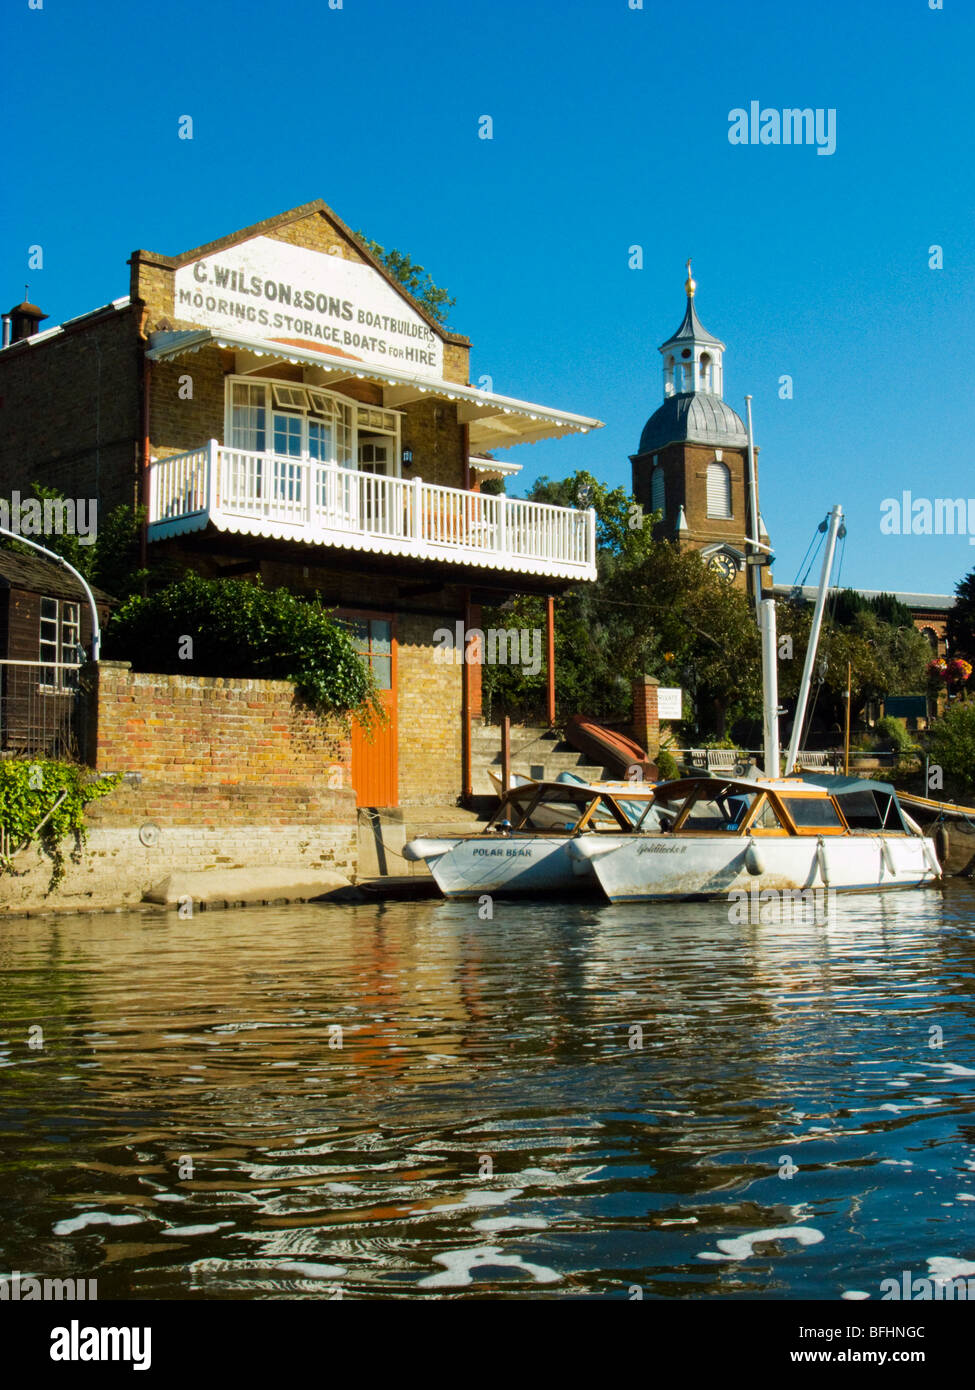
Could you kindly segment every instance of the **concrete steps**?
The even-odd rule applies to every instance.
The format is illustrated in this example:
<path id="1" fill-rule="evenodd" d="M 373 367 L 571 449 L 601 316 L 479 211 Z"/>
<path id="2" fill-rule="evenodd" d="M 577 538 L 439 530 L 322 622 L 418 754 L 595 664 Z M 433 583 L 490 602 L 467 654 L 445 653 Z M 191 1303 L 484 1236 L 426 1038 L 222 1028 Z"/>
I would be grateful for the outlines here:
<path id="1" fill-rule="evenodd" d="M 605 776 L 605 769 L 587 761 L 583 755 L 550 729 L 530 726 L 511 726 L 511 771 L 536 780 L 553 780 L 563 771 L 571 772 L 588 780 L 599 780 Z M 475 795 L 486 796 L 494 791 L 488 772 L 501 773 L 501 726 L 474 723 L 472 731 L 472 786 Z"/>

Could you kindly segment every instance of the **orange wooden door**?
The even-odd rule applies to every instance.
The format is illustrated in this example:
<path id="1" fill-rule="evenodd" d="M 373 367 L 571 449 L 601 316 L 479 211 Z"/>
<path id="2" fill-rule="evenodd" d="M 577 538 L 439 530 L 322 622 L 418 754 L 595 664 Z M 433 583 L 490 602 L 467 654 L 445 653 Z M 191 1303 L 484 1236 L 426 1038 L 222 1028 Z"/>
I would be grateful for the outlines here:
<path id="1" fill-rule="evenodd" d="M 396 645 L 393 618 L 342 613 L 341 620 L 349 631 L 361 660 L 370 667 L 376 679 L 388 721 L 382 726 L 366 730 L 357 719 L 353 721 L 351 732 L 351 770 L 358 806 L 393 807 L 398 805 L 398 741 L 396 687 Z"/>

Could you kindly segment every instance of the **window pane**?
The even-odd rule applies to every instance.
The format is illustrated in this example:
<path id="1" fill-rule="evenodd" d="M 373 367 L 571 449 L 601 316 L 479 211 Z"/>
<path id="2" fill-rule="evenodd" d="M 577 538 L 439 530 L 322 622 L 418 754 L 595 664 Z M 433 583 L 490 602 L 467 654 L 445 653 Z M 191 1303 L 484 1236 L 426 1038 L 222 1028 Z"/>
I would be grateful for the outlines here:
<path id="1" fill-rule="evenodd" d="M 302 418 L 297 415 L 284 415 L 276 413 L 273 417 L 274 427 L 274 452 L 278 454 L 300 457 L 302 450 L 301 444 L 302 428 Z"/>
<path id="2" fill-rule="evenodd" d="M 265 387 L 242 383 L 232 383 L 231 447 L 246 450 L 263 452 L 266 446 Z"/>
<path id="3" fill-rule="evenodd" d="M 382 620 L 371 620 L 371 641 L 372 651 L 378 655 L 388 655 L 391 650 L 391 639 L 392 625 L 390 621 Z"/>
<path id="4" fill-rule="evenodd" d="M 391 689 L 391 657 L 385 656 L 373 656 L 371 660 L 371 668 L 380 689 L 386 690 Z"/>
<path id="5" fill-rule="evenodd" d="M 795 823 L 799 827 L 841 827 L 841 822 L 832 803 L 824 798 L 809 797 L 805 798 L 782 796 L 783 804 Z"/>

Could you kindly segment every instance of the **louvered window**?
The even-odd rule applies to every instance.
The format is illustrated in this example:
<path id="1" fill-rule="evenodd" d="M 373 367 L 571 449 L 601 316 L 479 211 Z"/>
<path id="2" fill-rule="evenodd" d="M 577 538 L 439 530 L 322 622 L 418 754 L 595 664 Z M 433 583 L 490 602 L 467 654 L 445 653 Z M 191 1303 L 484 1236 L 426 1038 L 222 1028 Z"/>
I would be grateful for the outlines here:
<path id="1" fill-rule="evenodd" d="M 663 465 L 658 465 L 653 468 L 651 479 L 651 509 L 655 511 L 666 512 L 665 476 Z"/>
<path id="2" fill-rule="evenodd" d="M 707 466 L 707 516 L 715 518 L 732 518 L 731 502 L 731 481 L 729 468 L 722 463 L 715 461 Z"/>

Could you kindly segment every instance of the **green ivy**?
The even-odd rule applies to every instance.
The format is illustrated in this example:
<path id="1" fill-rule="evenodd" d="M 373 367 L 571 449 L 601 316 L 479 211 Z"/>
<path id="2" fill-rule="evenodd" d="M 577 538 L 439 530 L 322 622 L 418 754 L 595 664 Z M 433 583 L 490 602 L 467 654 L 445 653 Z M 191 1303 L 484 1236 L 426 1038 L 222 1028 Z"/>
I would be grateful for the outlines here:
<path id="1" fill-rule="evenodd" d="M 384 723 L 385 715 L 373 677 L 358 656 L 349 634 L 317 600 L 300 598 L 284 588 L 266 589 L 259 580 L 209 579 L 188 572 L 181 580 L 147 597 L 130 597 L 112 616 L 105 635 L 103 656 L 130 661 L 136 671 L 173 674 L 291 680 L 302 699 L 320 714 L 335 714 L 346 724 L 353 713 L 367 728 Z"/>
<path id="2" fill-rule="evenodd" d="M 118 784 L 119 776 L 97 778 L 90 769 L 70 763 L 50 760 L 2 759 L 0 763 L 0 874 L 14 872 L 13 856 L 34 840 L 52 859 L 52 874 L 49 891 L 57 887 L 65 875 L 65 861 L 61 843 L 72 834 L 76 843 L 71 858 L 78 859 L 86 837 L 85 810 L 90 803 L 107 794 Z"/>

